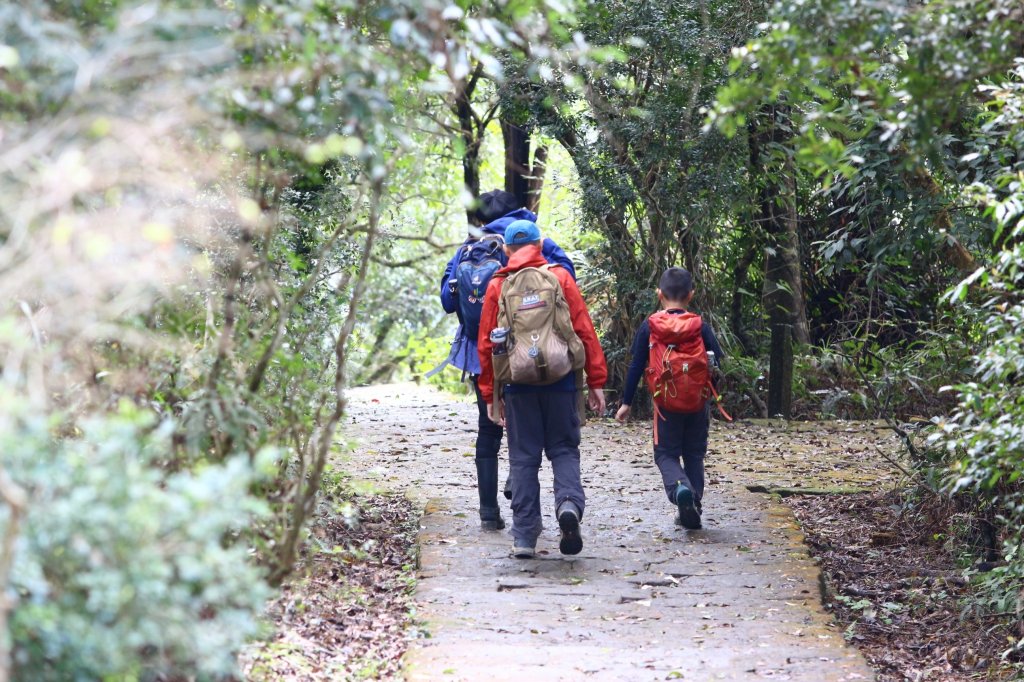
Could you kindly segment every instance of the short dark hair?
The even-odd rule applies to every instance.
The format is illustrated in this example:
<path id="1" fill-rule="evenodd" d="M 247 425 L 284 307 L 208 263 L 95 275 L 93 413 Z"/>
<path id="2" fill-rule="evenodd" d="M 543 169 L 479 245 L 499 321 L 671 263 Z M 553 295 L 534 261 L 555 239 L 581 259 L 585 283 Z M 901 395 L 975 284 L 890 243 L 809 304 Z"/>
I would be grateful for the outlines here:
<path id="1" fill-rule="evenodd" d="M 484 226 L 518 209 L 524 207 L 514 194 L 501 190 L 494 190 L 480 195 L 477 200 L 479 205 L 475 212 L 476 219 Z"/>
<path id="2" fill-rule="evenodd" d="M 670 267 L 663 274 L 659 283 L 659 288 L 666 299 L 672 301 L 682 301 L 686 299 L 693 290 L 693 281 L 691 273 L 686 269 L 678 267 Z"/>

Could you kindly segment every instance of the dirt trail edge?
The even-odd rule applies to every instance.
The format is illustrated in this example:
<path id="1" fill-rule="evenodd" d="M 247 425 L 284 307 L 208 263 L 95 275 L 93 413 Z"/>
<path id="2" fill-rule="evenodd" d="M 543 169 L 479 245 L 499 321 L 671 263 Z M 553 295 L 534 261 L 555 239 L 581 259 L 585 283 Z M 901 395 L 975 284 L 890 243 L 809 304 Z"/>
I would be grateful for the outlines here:
<path id="1" fill-rule="evenodd" d="M 479 530 L 473 457 L 476 405 L 416 385 L 399 385 L 352 390 L 346 436 L 356 442 L 349 462 L 389 489 L 404 489 L 424 507 L 420 536 L 420 571 L 415 603 L 427 637 L 415 641 L 407 657 L 408 680 L 799 680 L 809 682 L 875 679 L 859 652 L 848 646 L 821 605 L 819 572 L 788 509 L 744 488 L 751 483 L 778 482 L 776 468 L 758 464 L 765 461 L 828 476 L 814 457 L 767 435 L 765 426 L 713 424 L 703 531 L 687 531 L 676 527 L 650 452 L 650 422 L 622 426 L 611 420 L 592 421 L 583 429 L 582 468 L 588 503 L 583 525 L 585 546 L 582 554 L 571 558 L 558 554 L 548 463 L 542 467 L 545 525 L 535 561 L 510 559 L 511 537 L 506 533 Z M 883 436 L 844 429 L 828 437 L 820 433 L 800 434 L 803 447 L 856 461 L 858 438 L 877 441 Z M 501 478 L 508 471 L 503 447 Z M 502 498 L 503 513 L 510 522 L 508 503 Z"/>

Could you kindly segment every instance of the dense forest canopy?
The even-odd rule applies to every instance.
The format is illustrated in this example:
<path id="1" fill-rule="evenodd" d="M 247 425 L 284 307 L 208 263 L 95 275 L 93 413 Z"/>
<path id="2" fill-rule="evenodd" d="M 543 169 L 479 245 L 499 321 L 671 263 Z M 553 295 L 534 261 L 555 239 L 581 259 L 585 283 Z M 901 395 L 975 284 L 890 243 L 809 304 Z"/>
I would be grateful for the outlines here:
<path id="1" fill-rule="evenodd" d="M 624 380 L 633 330 L 655 307 L 656 277 L 671 264 L 689 268 L 697 280 L 696 308 L 718 329 L 728 356 L 726 406 L 740 416 L 883 418 L 906 440 L 912 486 L 930 490 L 998 528 L 976 608 L 1019 617 L 1024 567 L 1024 396 L 1018 379 L 1024 368 L 1024 10 L 1018 0 L 894 2 L 711 0 L 547 0 L 203 1 L 54 0 L 0 5 L 0 359 L 0 588 L 0 679 L 155 679 L 166 673 L 209 679 L 233 671 L 237 650 L 258 631 L 256 613 L 293 569 L 338 442 L 348 386 L 421 377 L 445 356 L 454 325 L 436 301 L 444 264 L 467 235 L 467 219 L 480 193 L 497 188 L 514 192 L 572 257 L 612 369 L 612 399 Z M 450 369 L 431 380 L 450 390 L 466 390 Z"/>

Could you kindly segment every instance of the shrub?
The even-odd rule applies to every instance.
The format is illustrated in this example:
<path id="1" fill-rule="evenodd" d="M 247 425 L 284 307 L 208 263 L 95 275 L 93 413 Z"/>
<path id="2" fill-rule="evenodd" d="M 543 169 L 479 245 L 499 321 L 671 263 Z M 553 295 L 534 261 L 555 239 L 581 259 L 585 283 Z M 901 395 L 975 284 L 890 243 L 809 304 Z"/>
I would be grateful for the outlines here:
<path id="1" fill-rule="evenodd" d="M 1024 299 L 1024 188 L 1019 180 L 1009 185 L 1010 192 L 1005 200 L 992 202 L 994 216 L 1004 226 L 1012 245 L 1000 253 L 993 266 L 979 269 L 951 292 L 950 299 L 978 321 L 985 344 L 977 354 L 973 380 L 955 387 L 959 400 L 958 409 L 947 419 L 939 419 L 931 442 L 944 446 L 952 462 L 946 482 L 947 489 L 953 493 L 967 493 L 976 499 L 979 506 L 989 507 L 1003 527 L 1002 564 L 982 581 L 987 590 L 986 603 L 1000 613 L 1020 617 L 1024 608 L 1021 598 L 1024 585 L 1024 467 Z M 971 288 L 980 286 L 985 297 L 979 305 L 968 294 Z M 1019 654 L 1024 648 L 1022 639 L 1010 650 Z"/>
<path id="2" fill-rule="evenodd" d="M 192 471 L 168 473 L 153 465 L 169 454 L 171 423 L 155 424 L 151 416 L 124 405 L 119 414 L 86 420 L 79 438 L 54 439 L 50 422 L 21 411 L 8 393 L 1 401 L 6 416 L 0 429 L 0 442 L 8 475 L 30 495 L 22 530 L 17 540 L 9 595 L 16 600 L 10 618 L 14 679 L 37 680 L 155 679 L 161 673 L 210 679 L 233 672 L 237 649 L 258 630 L 257 615 L 270 594 L 261 571 L 251 561 L 246 547 L 232 539 L 236 531 L 266 512 L 266 505 L 248 494 L 259 469 L 271 463 L 269 453 L 262 453 L 255 466 L 240 457 Z"/>

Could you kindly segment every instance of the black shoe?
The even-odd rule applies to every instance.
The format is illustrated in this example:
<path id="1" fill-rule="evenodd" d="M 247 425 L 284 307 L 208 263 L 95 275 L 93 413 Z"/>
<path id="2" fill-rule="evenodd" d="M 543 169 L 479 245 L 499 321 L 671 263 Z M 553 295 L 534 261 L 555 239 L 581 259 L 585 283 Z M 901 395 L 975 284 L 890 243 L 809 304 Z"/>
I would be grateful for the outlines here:
<path id="1" fill-rule="evenodd" d="M 558 515 L 558 522 L 561 533 L 559 548 L 562 555 L 576 555 L 582 551 L 583 543 L 580 531 L 580 521 L 579 514 L 572 503 L 564 503 Z"/>
<path id="2" fill-rule="evenodd" d="M 481 528 L 485 530 L 500 530 L 505 527 L 505 523 L 501 516 L 498 504 L 498 460 L 494 458 L 476 459 L 477 479 L 477 484 L 479 496 L 479 505 L 481 524 Z"/>
<path id="3" fill-rule="evenodd" d="M 506 525 L 498 508 L 492 509 L 480 509 L 481 529 L 491 531 L 495 531 L 505 529 Z"/>
<path id="4" fill-rule="evenodd" d="M 679 519 L 682 526 L 687 529 L 693 530 L 701 528 L 701 516 L 694 499 L 693 492 L 687 487 L 679 482 L 676 492 L 676 503 L 679 510 Z"/>
<path id="5" fill-rule="evenodd" d="M 511 471 L 507 477 L 504 485 L 503 492 L 504 497 L 508 500 L 512 500 L 512 490 Z"/>

